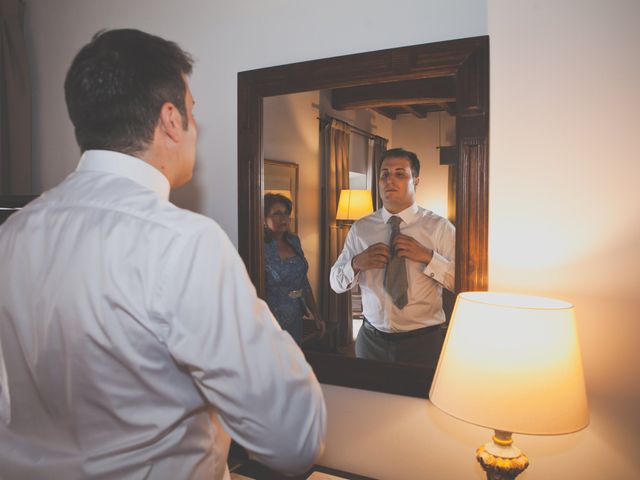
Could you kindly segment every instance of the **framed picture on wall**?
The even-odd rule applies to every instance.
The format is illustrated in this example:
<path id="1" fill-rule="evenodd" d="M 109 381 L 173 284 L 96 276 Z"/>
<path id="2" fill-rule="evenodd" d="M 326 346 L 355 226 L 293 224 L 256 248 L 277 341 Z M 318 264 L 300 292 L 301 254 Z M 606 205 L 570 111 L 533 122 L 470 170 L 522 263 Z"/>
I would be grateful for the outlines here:
<path id="1" fill-rule="evenodd" d="M 292 207 L 290 229 L 292 233 L 297 234 L 298 232 L 297 212 L 298 208 L 298 163 L 264 159 L 264 193 L 280 194 L 292 201 L 293 209 Z"/>

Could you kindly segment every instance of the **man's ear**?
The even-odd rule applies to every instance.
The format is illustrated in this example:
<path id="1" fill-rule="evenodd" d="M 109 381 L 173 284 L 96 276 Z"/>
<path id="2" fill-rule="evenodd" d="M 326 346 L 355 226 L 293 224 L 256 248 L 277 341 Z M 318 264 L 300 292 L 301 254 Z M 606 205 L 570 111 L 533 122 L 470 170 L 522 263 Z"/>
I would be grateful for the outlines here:
<path id="1" fill-rule="evenodd" d="M 421 177 L 414 177 L 414 188 L 418 186 L 420 178 Z"/>
<path id="2" fill-rule="evenodd" d="M 161 107 L 159 119 L 159 127 L 172 141 L 176 143 L 180 140 L 182 132 L 182 117 L 176 106 L 170 102 L 165 102 Z"/>

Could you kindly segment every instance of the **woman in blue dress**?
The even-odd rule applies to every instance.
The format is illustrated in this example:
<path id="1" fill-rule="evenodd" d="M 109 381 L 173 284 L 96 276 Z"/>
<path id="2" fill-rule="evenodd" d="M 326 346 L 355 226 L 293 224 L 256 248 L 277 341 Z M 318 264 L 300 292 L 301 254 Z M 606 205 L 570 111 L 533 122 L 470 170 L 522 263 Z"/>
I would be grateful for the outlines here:
<path id="1" fill-rule="evenodd" d="M 283 329 L 287 331 L 299 345 L 302 341 L 302 324 L 303 318 L 313 317 L 321 336 L 324 332 L 325 326 L 319 315 L 318 309 L 307 277 L 308 267 L 301 245 L 299 237 L 289 232 L 292 203 L 289 199 L 282 195 L 276 194 L 266 194 L 264 198 L 264 207 L 265 229 L 264 235 L 265 245 L 265 265 L 266 299 L 268 306 Z"/>

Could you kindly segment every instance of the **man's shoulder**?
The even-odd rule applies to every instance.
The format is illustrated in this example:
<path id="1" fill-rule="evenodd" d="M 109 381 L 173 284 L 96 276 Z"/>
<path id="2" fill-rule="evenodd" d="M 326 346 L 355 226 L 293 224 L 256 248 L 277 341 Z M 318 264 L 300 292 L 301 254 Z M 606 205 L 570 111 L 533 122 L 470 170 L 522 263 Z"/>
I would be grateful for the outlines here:
<path id="1" fill-rule="evenodd" d="M 445 225 L 448 224 L 452 225 L 450 221 L 446 218 L 432 211 L 419 206 L 418 207 L 418 218 L 433 223 Z"/>
<path id="2" fill-rule="evenodd" d="M 367 225 L 380 224 L 384 223 L 382 216 L 382 209 L 379 209 L 355 221 L 353 225 L 354 227 L 359 226 Z"/>
<path id="3" fill-rule="evenodd" d="M 80 216 L 82 211 L 101 210 L 105 214 L 100 216 L 106 220 L 110 214 L 118 216 L 135 218 L 140 226 L 154 224 L 175 232 L 178 236 L 207 230 L 220 234 L 222 230 L 214 220 L 201 214 L 179 207 L 152 191 L 127 178 L 108 175 L 96 174 L 89 181 L 81 176 L 73 173 L 57 186 L 45 192 L 36 200 L 30 204 L 31 208 L 76 210 Z"/>

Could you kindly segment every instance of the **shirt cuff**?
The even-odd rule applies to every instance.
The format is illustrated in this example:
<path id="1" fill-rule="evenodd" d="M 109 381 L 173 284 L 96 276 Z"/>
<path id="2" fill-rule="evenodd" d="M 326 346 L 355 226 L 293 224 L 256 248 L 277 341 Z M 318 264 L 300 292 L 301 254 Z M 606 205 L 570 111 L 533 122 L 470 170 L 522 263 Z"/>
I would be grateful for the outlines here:
<path id="1" fill-rule="evenodd" d="M 348 280 L 348 285 L 351 286 L 359 275 L 359 272 L 357 273 L 356 274 L 352 266 L 352 262 L 353 258 L 344 266 L 343 271 L 344 278 Z"/>
<path id="2" fill-rule="evenodd" d="M 444 278 L 445 274 L 448 270 L 449 265 L 451 261 L 434 251 L 432 259 L 423 271 L 423 274 L 431 278 L 439 283 L 444 284 Z"/>

